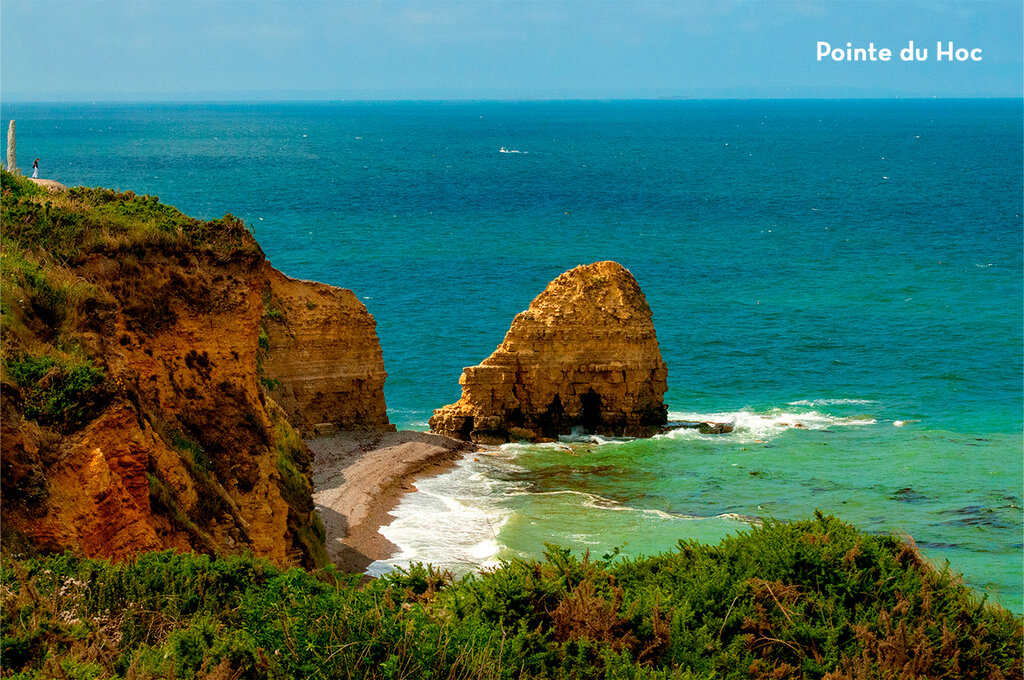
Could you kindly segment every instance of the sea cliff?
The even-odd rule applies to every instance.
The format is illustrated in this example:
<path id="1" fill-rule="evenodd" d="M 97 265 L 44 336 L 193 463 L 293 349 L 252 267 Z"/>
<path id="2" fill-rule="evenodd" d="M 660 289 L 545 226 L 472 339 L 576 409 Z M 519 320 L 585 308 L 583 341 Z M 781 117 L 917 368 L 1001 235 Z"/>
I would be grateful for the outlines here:
<path id="1" fill-rule="evenodd" d="M 314 511 L 310 474 L 311 454 L 301 437 L 318 429 L 389 429 L 382 388 L 385 372 L 373 318 L 350 291 L 290 279 L 273 269 L 244 223 L 231 216 L 209 221 L 192 219 L 148 196 L 79 187 L 51 193 L 3 172 L 2 317 L 2 505 L 5 543 L 49 552 L 70 549 L 90 557 L 122 558 L 149 550 L 168 548 L 216 553 L 252 552 L 285 566 L 325 564 L 324 531 Z"/>
<path id="2" fill-rule="evenodd" d="M 264 374 L 274 387 L 273 397 L 287 412 L 291 423 L 305 436 L 322 435 L 338 430 L 394 430 L 387 417 L 383 389 L 387 375 L 374 319 L 352 291 L 314 282 L 291 279 L 264 262 L 264 275 L 267 286 L 264 328 L 269 346 L 263 365 Z"/>

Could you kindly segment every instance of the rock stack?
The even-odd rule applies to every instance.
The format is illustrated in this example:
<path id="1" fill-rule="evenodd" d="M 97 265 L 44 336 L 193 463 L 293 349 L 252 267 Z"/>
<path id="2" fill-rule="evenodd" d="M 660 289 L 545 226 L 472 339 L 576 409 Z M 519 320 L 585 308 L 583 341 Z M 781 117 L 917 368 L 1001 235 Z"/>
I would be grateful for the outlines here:
<path id="1" fill-rule="evenodd" d="M 559 276 L 521 313 L 516 316 L 502 344 L 479 365 L 465 368 L 460 380 L 462 395 L 459 401 L 437 410 L 429 421 L 433 432 L 485 444 L 552 438 L 578 427 L 587 432 L 615 436 L 649 436 L 660 431 L 668 418 L 663 399 L 667 386 L 667 367 L 661 356 L 650 309 L 640 288 L 628 270 L 612 261 L 580 266 Z"/>

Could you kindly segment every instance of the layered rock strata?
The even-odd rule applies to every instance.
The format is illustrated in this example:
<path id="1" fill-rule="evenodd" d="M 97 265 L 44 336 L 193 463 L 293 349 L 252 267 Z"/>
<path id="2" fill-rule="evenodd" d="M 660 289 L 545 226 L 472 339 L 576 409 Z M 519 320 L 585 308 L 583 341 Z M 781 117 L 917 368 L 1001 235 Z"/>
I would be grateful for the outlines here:
<path id="1" fill-rule="evenodd" d="M 394 430 L 387 417 L 383 388 L 387 375 L 374 319 L 352 291 L 315 282 L 292 279 L 275 270 L 267 263 L 264 268 L 269 287 L 263 323 L 270 343 L 262 367 L 274 399 L 284 408 L 292 424 L 306 437 L 324 435 L 340 430 Z"/>
<path id="2" fill-rule="evenodd" d="M 240 222 L 224 220 L 214 246 L 194 247 L 182 242 L 97 246 L 73 260 L 32 265 L 52 291 L 70 281 L 76 304 L 37 293 L 17 271 L 5 271 L 5 282 L 25 290 L 4 315 L 5 368 L 0 419 L 4 545 L 44 551 L 70 550 L 91 557 L 127 558 L 143 551 L 166 548 L 217 553 L 249 551 L 283 565 L 316 566 L 327 562 L 323 528 L 314 512 L 310 475 L 312 455 L 276 400 L 277 394 L 303 428 L 312 423 L 388 428 L 381 385 L 385 374 L 372 318 L 350 292 L 288 279 L 268 266 L 261 250 Z M 39 354 L 61 355 L 54 347 L 59 339 L 101 378 L 99 385 L 80 392 L 72 419 L 51 422 L 29 411 L 35 394 L 70 378 L 57 367 L 40 380 L 16 382 L 14 368 Z M 267 309 L 276 298 L 284 311 L 278 319 Z"/>
<path id="3" fill-rule="evenodd" d="M 620 436 L 648 436 L 659 431 L 666 422 L 667 411 L 662 399 L 667 388 L 667 367 L 661 356 L 650 309 L 640 287 L 628 270 L 613 261 L 580 266 L 559 276 L 521 313 L 516 316 L 502 344 L 479 365 L 466 368 L 461 377 L 462 395 L 459 401 L 435 411 L 429 425 L 434 432 L 479 443 L 501 443 L 511 440 L 547 438 L 570 433 L 575 426 L 597 434 Z"/>

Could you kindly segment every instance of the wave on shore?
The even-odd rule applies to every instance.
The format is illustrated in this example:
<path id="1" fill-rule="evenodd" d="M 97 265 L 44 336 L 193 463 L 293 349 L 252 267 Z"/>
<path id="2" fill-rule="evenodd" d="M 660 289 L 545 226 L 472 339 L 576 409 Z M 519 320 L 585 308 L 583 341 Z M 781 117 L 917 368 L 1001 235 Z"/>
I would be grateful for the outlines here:
<path id="1" fill-rule="evenodd" d="M 385 560 L 377 560 L 369 566 L 368 573 L 375 576 L 388 571 L 395 566 L 403 566 L 413 562 L 422 562 L 461 573 L 498 564 L 495 558 L 499 551 L 498 534 L 511 513 L 495 504 L 492 499 L 512 490 L 514 484 L 491 478 L 485 474 L 476 453 L 469 453 L 448 473 L 415 481 L 417 493 L 407 494 L 391 513 L 396 519 L 379 532 L 400 548 L 400 552 Z"/>

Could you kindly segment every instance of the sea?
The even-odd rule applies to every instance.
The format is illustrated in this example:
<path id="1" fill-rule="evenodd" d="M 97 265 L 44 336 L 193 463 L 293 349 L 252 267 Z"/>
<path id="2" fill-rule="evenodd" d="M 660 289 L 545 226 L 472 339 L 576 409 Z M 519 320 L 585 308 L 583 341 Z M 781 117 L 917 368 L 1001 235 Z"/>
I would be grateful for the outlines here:
<path id="1" fill-rule="evenodd" d="M 650 555 L 673 550 L 679 541 L 714 542 L 765 521 L 808 518 L 818 509 L 873 533 L 909 536 L 935 566 L 952 570 L 991 600 L 1022 614 L 1024 454 L 1022 204 L 1022 100 L 887 100 L 838 100 L 2 104 L 2 123 L 16 119 L 18 159 L 24 172 L 38 156 L 42 178 L 153 195 L 195 217 L 214 218 L 230 212 L 250 225 L 273 266 L 290 275 L 352 289 L 375 317 L 388 375 L 385 390 L 390 418 L 400 429 L 425 430 L 432 410 L 459 399 L 461 369 L 479 363 L 499 345 L 513 318 L 559 274 L 580 264 L 613 259 L 631 270 L 646 295 L 669 374 L 666 400 L 671 420 L 734 422 L 734 432 L 717 436 L 682 429 L 648 439 L 604 438 L 577 432 L 555 444 L 510 444 L 467 456 L 450 472 L 418 481 L 381 532 L 401 549 L 393 559 L 371 564 L 371 574 L 422 561 L 463 574 L 519 557 L 539 558 L 550 543 L 593 554 Z"/>

